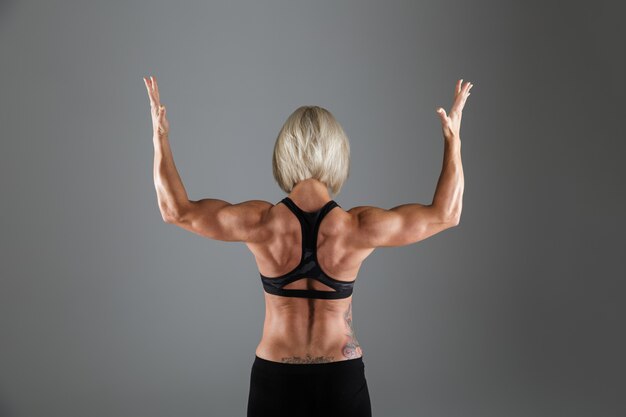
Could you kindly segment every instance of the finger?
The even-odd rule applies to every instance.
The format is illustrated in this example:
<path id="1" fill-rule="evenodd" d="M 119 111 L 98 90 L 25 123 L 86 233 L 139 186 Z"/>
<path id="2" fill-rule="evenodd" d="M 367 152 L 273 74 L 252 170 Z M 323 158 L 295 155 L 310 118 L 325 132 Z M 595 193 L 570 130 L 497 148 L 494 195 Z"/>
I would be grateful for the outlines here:
<path id="1" fill-rule="evenodd" d="M 462 99 L 461 103 L 463 108 L 464 106 L 468 96 L 470 95 L 470 90 L 473 86 L 474 85 L 470 82 L 468 82 L 464 89 L 464 94 L 462 95 Z"/>
<path id="2" fill-rule="evenodd" d="M 158 102 L 159 96 L 159 87 L 156 81 L 156 77 L 155 76 L 151 76 L 152 78 L 152 87 L 154 90 L 154 98 L 155 96 Z"/>
<path id="3" fill-rule="evenodd" d="M 457 96 L 457 98 L 450 110 L 450 114 L 461 113 L 463 109 L 464 105 L 464 101 L 465 95 L 461 95 Z"/>
<path id="4" fill-rule="evenodd" d="M 153 109 L 156 104 L 153 94 L 150 84 L 150 83 L 144 76 L 144 79 L 148 93 L 150 104 Z"/>
<path id="5" fill-rule="evenodd" d="M 459 79 L 457 82 L 455 90 L 455 97 L 461 92 L 461 88 L 463 79 Z"/>
<path id="6" fill-rule="evenodd" d="M 457 111 L 461 113 L 464 108 L 467 98 L 469 94 L 465 92 L 465 93 L 460 96 L 459 97 L 459 102 L 457 106 Z"/>
<path id="7" fill-rule="evenodd" d="M 464 95 L 468 86 L 471 83 L 467 82 L 466 83 L 461 85 L 459 92 L 459 94 L 457 95 L 457 99 L 458 98 Z"/>
<path id="8" fill-rule="evenodd" d="M 436 111 L 441 120 L 442 123 L 445 123 L 447 116 L 444 108 L 439 107 Z"/>
<path id="9" fill-rule="evenodd" d="M 160 98 L 157 81 L 156 82 L 156 77 L 152 77 L 153 81 L 154 90 L 155 96 L 157 102 L 160 102 Z"/>
<path id="10" fill-rule="evenodd" d="M 463 110 L 462 109 L 469 94 L 469 90 L 473 85 L 468 81 L 463 87 L 461 91 L 463 93 L 458 95 L 455 101 L 454 108 L 459 110 Z"/>
<path id="11" fill-rule="evenodd" d="M 149 82 L 146 77 L 143 77 L 144 83 L 146 87 L 149 97 L 151 97 L 151 88 L 150 90 Z"/>
<path id="12" fill-rule="evenodd" d="M 149 96 L 152 98 L 154 98 L 154 94 L 152 82 L 150 78 L 143 77 L 146 83 L 146 86 L 148 90 Z"/>
<path id="13" fill-rule="evenodd" d="M 156 83 L 156 79 L 155 77 L 151 77 L 153 80 L 153 94 L 155 102 L 158 108 L 159 105 L 160 107 L 160 98 L 158 90 L 158 87 Z"/>
<path id="14" fill-rule="evenodd" d="M 150 76 L 152 89 L 151 88 L 152 94 L 152 100 L 154 100 L 154 104 L 157 108 L 158 109 L 161 104 L 161 100 L 159 96 L 159 92 L 157 89 L 156 85 L 156 81 L 153 76 Z"/>

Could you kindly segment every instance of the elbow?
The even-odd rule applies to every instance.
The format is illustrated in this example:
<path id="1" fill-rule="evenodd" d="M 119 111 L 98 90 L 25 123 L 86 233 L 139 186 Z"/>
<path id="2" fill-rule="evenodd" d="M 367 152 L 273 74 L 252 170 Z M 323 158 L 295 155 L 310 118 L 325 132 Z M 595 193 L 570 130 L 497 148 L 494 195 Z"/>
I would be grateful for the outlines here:
<path id="1" fill-rule="evenodd" d="M 457 226 L 459 225 L 462 211 L 462 207 L 458 206 L 453 209 L 447 212 L 445 216 L 443 217 L 445 218 L 447 223 L 451 225 L 451 227 Z"/>
<path id="2" fill-rule="evenodd" d="M 165 223 L 172 224 L 176 223 L 177 221 L 175 217 L 170 215 L 162 215 L 162 218 Z"/>
<path id="3" fill-rule="evenodd" d="M 182 222 L 184 216 L 187 212 L 187 206 L 179 204 L 173 205 L 160 204 L 159 207 L 163 221 L 166 223 L 172 223 L 176 224 Z"/>
<path id="4" fill-rule="evenodd" d="M 441 217 L 440 223 L 444 224 L 450 227 L 458 226 L 460 222 L 460 213 L 459 215 L 455 215 L 445 216 Z"/>
<path id="5" fill-rule="evenodd" d="M 178 212 L 170 210 L 166 210 L 162 209 L 161 211 L 161 215 L 164 222 L 170 224 L 174 224 L 179 222 L 180 220 L 180 215 Z"/>
<path id="6" fill-rule="evenodd" d="M 457 212 L 453 213 L 448 214 L 450 215 L 442 216 L 443 219 L 442 222 L 450 226 L 451 227 L 458 226 L 460 222 L 461 214 L 460 212 Z"/>
<path id="7" fill-rule="evenodd" d="M 461 212 L 461 208 L 457 206 L 458 207 L 448 207 L 444 208 L 440 207 L 437 207 L 437 216 L 440 223 L 448 225 L 451 227 L 456 226 L 460 223 Z"/>

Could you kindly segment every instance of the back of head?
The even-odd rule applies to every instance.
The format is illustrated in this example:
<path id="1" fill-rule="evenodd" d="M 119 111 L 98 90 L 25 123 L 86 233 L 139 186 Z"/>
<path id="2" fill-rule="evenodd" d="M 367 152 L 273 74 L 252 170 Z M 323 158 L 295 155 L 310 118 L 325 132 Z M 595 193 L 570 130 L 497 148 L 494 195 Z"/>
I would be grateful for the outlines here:
<path id="1" fill-rule="evenodd" d="M 349 140 L 343 129 L 330 111 L 318 106 L 300 106 L 287 119 L 279 133 L 274 148 L 272 163 L 273 174 L 275 179 L 283 191 L 289 194 L 296 183 L 309 178 L 314 178 L 324 183 L 333 195 L 338 195 L 349 175 L 350 161 L 350 151 Z"/>

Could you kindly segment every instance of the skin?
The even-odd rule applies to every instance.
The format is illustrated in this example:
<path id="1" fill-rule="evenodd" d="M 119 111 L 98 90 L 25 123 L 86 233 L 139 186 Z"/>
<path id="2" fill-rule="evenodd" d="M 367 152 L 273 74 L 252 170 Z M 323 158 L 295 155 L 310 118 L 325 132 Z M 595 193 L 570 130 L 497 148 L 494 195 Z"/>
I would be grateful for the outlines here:
<path id="1" fill-rule="evenodd" d="M 441 106 L 435 110 L 441 122 L 444 141 L 443 166 L 431 204 L 409 203 L 387 209 L 371 206 L 357 206 L 346 211 L 337 206 L 325 216 L 319 228 L 317 245 L 318 259 L 321 269 L 337 280 L 354 281 L 363 261 L 378 247 L 395 247 L 413 244 L 459 224 L 461 215 L 464 180 L 461 158 L 460 128 L 463 108 L 473 85 L 460 79 L 455 84 L 452 106 L 448 115 Z M 299 222 L 286 206 L 261 200 L 250 200 L 235 204 L 220 199 L 208 198 L 194 201 L 189 199 L 174 163 L 169 143 L 169 125 L 166 108 L 161 103 L 156 77 L 143 77 L 148 94 L 152 118 L 154 153 L 154 181 L 159 208 L 164 221 L 204 237 L 221 241 L 245 243 L 254 256 L 260 273 L 270 277 L 283 275 L 297 266 L 301 255 L 301 231 Z M 352 319 L 352 297 L 335 300 L 313 299 L 274 296 L 265 292 L 265 318 L 262 338 L 255 352 L 257 356 L 271 361 L 295 364 L 333 362 L 361 357 L 363 353 L 354 331 Z M 314 178 L 298 182 L 288 196 L 304 211 L 316 211 L 331 199 L 326 185 Z M 285 289 L 333 290 L 316 280 L 307 278 L 290 283 Z"/>

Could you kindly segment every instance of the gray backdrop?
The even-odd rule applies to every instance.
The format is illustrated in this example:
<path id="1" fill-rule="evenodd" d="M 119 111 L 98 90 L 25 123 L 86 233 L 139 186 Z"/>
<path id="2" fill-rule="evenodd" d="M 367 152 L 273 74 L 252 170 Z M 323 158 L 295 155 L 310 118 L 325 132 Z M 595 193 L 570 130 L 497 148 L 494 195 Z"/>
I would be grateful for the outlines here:
<path id="1" fill-rule="evenodd" d="M 299 105 L 316 104 L 328 108 L 343 125 L 352 143 L 352 171 L 336 201 L 346 209 L 362 204 L 389 208 L 409 202 L 431 203 L 442 165 L 443 141 L 436 106 L 450 107 L 454 82 L 460 77 L 475 84 L 464 112 L 462 131 L 465 192 L 461 225 L 414 245 L 378 249 L 364 262 L 354 293 L 354 328 L 362 346 L 374 416 L 534 416 L 625 416 L 624 270 L 625 192 L 623 115 L 625 110 L 624 7 L 617 2 L 543 3 L 500 1 L 153 1 L 3 0 L 0 7 L 1 244 L 0 319 L 0 415 L 15 417 L 245 416 L 251 366 L 264 322 L 263 291 L 253 257 L 244 244 L 211 241 L 161 221 L 152 176 L 153 153 L 148 99 L 141 76 L 157 75 L 171 125 L 171 143 L 178 168 L 191 199 L 218 198 L 234 203 L 256 198 L 276 202 L 284 196 L 271 176 L 271 154 L 275 138 L 286 117 Z"/>

